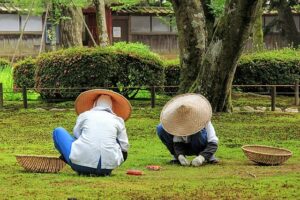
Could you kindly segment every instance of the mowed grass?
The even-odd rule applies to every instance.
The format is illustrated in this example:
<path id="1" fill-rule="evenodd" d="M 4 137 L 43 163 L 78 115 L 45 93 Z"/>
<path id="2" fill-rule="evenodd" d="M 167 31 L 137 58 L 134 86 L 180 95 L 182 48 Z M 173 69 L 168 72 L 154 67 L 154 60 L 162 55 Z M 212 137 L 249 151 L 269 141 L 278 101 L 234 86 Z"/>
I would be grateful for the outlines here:
<path id="1" fill-rule="evenodd" d="M 61 126 L 71 132 L 76 119 L 75 111 L 68 109 L 64 111 L 41 111 L 31 108 L 27 110 L 21 109 L 0 110 L 0 199 L 65 199 L 69 198 L 84 199 L 298 199 L 300 194 L 300 114 L 276 113 L 269 112 L 263 113 L 249 113 L 215 114 L 212 120 L 220 141 L 217 157 L 221 159 L 221 163 L 217 165 L 206 165 L 198 168 L 177 166 L 167 164 L 171 157 L 156 135 L 156 126 L 159 122 L 159 116 L 163 103 L 158 102 L 158 107 L 150 109 L 149 101 L 134 101 L 132 117 L 126 123 L 127 130 L 131 146 L 128 159 L 123 165 L 114 171 L 112 177 L 91 177 L 79 176 L 67 165 L 61 172 L 54 174 L 27 173 L 16 163 L 15 154 L 53 155 L 59 156 L 52 143 L 52 129 Z M 247 160 L 240 147 L 245 144 L 261 144 L 287 148 L 293 151 L 293 155 L 283 166 L 257 166 Z M 145 171 L 143 176 L 130 176 L 125 174 L 128 169 L 137 169 Z M 159 171 L 149 171 L 144 167 L 148 165 L 159 165 L 163 168 Z M 56 105 L 71 108 L 73 103 Z"/>

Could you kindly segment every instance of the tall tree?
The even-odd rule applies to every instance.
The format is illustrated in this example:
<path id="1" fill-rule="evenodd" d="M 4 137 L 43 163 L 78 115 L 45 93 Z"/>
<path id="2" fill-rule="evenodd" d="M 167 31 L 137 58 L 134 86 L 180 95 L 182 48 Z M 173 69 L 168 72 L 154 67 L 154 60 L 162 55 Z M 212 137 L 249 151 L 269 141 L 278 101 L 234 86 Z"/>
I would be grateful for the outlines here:
<path id="1" fill-rule="evenodd" d="M 62 11 L 62 15 L 65 16 L 65 19 L 61 20 L 61 36 L 62 46 L 65 48 L 76 46 L 82 46 L 82 31 L 83 27 L 82 14 L 83 16 L 82 10 L 80 7 L 61 5 Z"/>
<path id="2" fill-rule="evenodd" d="M 263 0 L 260 0 L 258 1 L 259 5 L 258 13 L 256 17 L 253 29 L 253 46 L 254 50 L 259 51 L 263 50 L 264 46 L 263 33 L 263 28 L 262 24 L 263 20 L 262 18 L 263 12 Z"/>
<path id="3" fill-rule="evenodd" d="M 96 11 L 96 18 L 97 26 L 99 41 L 100 46 L 105 46 L 109 45 L 109 38 L 107 30 L 106 19 L 105 2 L 104 0 L 93 0 L 93 3 L 95 7 Z"/>
<path id="4" fill-rule="evenodd" d="M 48 36 L 50 40 L 50 45 L 52 50 L 56 49 L 57 38 L 56 33 L 57 33 L 56 29 L 57 25 L 61 23 L 61 29 L 62 43 L 64 47 L 66 47 L 82 45 L 82 25 L 83 21 L 82 12 L 81 8 L 86 6 L 90 4 L 90 0 L 34 0 L 34 8 L 35 14 L 40 15 L 49 7 L 49 16 L 47 20 L 51 22 L 51 26 L 47 30 Z M 26 10 L 33 0 L 7 0 L 15 5 L 15 6 L 20 7 Z"/>
<path id="5" fill-rule="evenodd" d="M 293 16 L 291 6 L 292 3 L 293 5 L 293 1 L 285 0 L 279 0 L 277 5 L 278 17 L 280 23 L 285 36 L 291 46 L 299 47 L 298 46 L 300 45 L 300 35 L 297 29 Z"/>
<path id="6" fill-rule="evenodd" d="M 180 57 L 182 70 L 181 75 L 181 79 L 180 92 L 195 92 L 200 93 L 208 98 L 215 112 L 231 110 L 231 103 L 230 99 L 232 83 L 238 60 L 241 54 L 246 41 L 249 37 L 259 8 L 258 0 L 230 0 L 226 1 L 224 13 L 217 21 L 211 13 L 211 0 L 191 0 L 187 1 L 171 0 L 176 18 L 179 37 Z"/>

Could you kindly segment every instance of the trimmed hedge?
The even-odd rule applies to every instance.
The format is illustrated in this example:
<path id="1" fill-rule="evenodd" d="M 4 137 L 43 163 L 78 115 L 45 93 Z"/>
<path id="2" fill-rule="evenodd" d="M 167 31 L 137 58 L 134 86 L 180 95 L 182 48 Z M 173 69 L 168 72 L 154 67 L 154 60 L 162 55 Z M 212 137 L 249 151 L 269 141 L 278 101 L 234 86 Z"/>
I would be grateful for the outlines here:
<path id="1" fill-rule="evenodd" d="M 126 87 L 147 86 L 161 86 L 164 84 L 164 80 L 163 63 L 157 54 L 152 52 L 149 47 L 141 43 L 133 43 L 119 42 L 108 48 L 112 50 L 117 53 L 117 62 L 119 65 L 119 70 L 117 74 L 116 81 L 114 82 L 114 86 L 118 86 L 118 92 L 122 93 L 125 97 L 133 98 L 138 93 L 139 89 L 126 89 Z"/>
<path id="2" fill-rule="evenodd" d="M 282 50 L 268 51 L 264 52 L 248 54 L 242 56 L 239 62 L 236 72 L 234 80 L 234 84 L 294 84 L 295 80 L 300 78 L 300 51 L 297 51 L 289 49 L 284 49 Z"/>
<path id="3" fill-rule="evenodd" d="M 260 84 L 264 85 L 265 84 L 294 84 L 295 80 L 300 78 L 300 51 L 289 49 L 284 49 L 280 50 L 275 50 L 242 55 L 237 67 L 233 83 L 239 85 Z M 166 85 L 178 85 L 179 83 L 180 72 L 179 61 L 174 61 L 170 64 L 166 64 L 165 72 L 166 74 Z M 243 91 L 266 91 L 266 88 L 246 88 L 242 87 Z"/>
<path id="4" fill-rule="evenodd" d="M 86 89 L 70 90 L 66 89 L 63 91 L 58 88 L 88 88 L 111 87 L 119 87 L 115 90 L 120 92 L 127 97 L 131 97 L 136 91 L 127 90 L 125 87 L 146 85 L 163 84 L 163 78 L 164 76 L 162 63 L 160 60 L 150 56 L 137 55 L 132 52 L 128 53 L 120 50 L 116 51 L 113 47 L 108 48 L 73 48 L 45 54 L 41 55 L 37 60 L 36 81 L 35 87 L 42 97 L 42 98 L 53 99 L 72 99 L 78 96 L 79 93 Z M 42 88 L 54 88 L 46 90 Z"/>
<path id="5" fill-rule="evenodd" d="M 164 62 L 165 72 L 165 86 L 179 86 L 180 82 L 180 73 L 179 60 L 177 59 L 175 60 L 168 60 Z M 176 94 L 178 90 L 178 88 L 169 88 L 167 87 L 163 90 L 165 90 L 166 94 L 173 95 L 171 94 Z"/>
<path id="6" fill-rule="evenodd" d="M 13 72 L 14 86 L 20 88 L 21 88 L 24 86 L 28 87 L 29 88 L 33 88 L 35 84 L 34 78 L 35 74 L 35 71 L 37 67 L 36 64 L 36 60 L 30 57 L 27 58 L 16 63 L 13 68 Z"/>
<path id="7" fill-rule="evenodd" d="M 105 50 L 99 51 L 95 49 L 79 48 L 62 50 L 41 55 L 37 60 L 36 81 L 35 86 L 38 92 L 41 94 L 42 98 L 55 99 L 73 98 L 79 95 L 82 90 L 61 90 L 58 88 L 79 88 L 102 87 L 106 86 L 107 87 L 112 86 L 111 77 L 113 77 L 117 67 L 113 61 L 116 59 L 113 53 Z M 56 88 L 54 89 L 42 89 L 44 88 Z"/>

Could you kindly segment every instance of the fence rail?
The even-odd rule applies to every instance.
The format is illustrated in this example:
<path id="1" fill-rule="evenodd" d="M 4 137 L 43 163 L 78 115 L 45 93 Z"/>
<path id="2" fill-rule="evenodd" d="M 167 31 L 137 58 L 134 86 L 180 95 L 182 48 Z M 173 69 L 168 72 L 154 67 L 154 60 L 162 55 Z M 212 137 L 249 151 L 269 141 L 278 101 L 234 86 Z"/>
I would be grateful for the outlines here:
<path id="1" fill-rule="evenodd" d="M 266 94 L 271 96 L 271 110 L 275 112 L 276 104 L 276 96 L 279 94 L 294 94 L 295 100 L 294 104 L 299 107 L 299 79 L 292 85 L 254 85 L 232 85 L 232 88 L 245 88 L 245 87 L 249 88 L 253 87 L 254 88 L 266 88 L 270 91 L 266 92 L 255 92 L 261 94 Z M 124 87 L 121 89 L 127 89 L 146 90 L 150 92 L 151 107 L 154 108 L 156 104 L 156 99 L 157 93 L 163 91 L 167 94 L 171 96 L 176 94 L 179 86 L 137 86 L 133 87 Z M 5 91 L 1 82 L 0 84 L 0 108 L 3 108 L 4 94 L 9 93 L 21 92 L 22 94 L 23 105 L 25 109 L 28 108 L 28 94 L 27 96 L 28 91 L 36 91 L 36 88 L 28 88 L 24 87 L 20 88 L 14 88 L 14 91 Z M 69 92 L 64 92 L 64 94 L 72 94 L 80 92 L 91 89 L 103 89 L 118 90 L 118 87 L 84 87 L 80 88 L 39 88 L 39 91 L 46 90 L 52 90 L 59 91 L 66 90 Z M 293 88 L 294 92 L 279 92 L 276 90 L 280 87 Z"/>

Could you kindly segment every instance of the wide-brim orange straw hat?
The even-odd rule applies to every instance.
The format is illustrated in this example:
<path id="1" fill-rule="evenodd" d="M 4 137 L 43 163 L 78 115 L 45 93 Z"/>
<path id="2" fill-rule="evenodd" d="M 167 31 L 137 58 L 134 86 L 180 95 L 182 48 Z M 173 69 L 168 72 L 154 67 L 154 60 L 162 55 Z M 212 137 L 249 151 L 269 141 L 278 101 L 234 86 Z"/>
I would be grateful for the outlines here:
<path id="1" fill-rule="evenodd" d="M 100 89 L 92 89 L 94 90 L 89 90 L 81 93 L 77 98 L 75 102 L 75 110 L 78 115 L 93 108 L 95 100 L 101 95 L 108 95 L 111 97 L 112 101 L 112 109 L 115 114 L 120 117 L 126 120 L 130 117 L 132 109 L 130 102 L 123 96 L 120 94 L 110 90 Z"/>
<path id="2" fill-rule="evenodd" d="M 203 96 L 199 94 L 192 93 L 189 93 L 176 96 L 166 103 L 161 112 L 160 120 L 164 129 L 169 133 L 175 136 L 188 136 L 194 134 L 198 132 L 205 127 L 207 123 L 211 120 L 212 114 L 212 109 L 210 104 L 208 100 Z"/>

